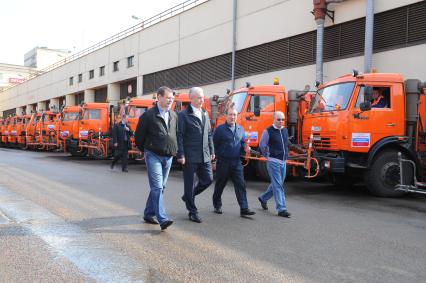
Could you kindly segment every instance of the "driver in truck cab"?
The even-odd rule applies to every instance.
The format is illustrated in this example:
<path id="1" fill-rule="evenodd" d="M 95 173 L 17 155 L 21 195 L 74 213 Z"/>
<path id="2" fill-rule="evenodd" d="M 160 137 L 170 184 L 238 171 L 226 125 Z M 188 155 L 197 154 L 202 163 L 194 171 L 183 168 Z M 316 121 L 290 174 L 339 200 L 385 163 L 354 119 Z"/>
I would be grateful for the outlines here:
<path id="1" fill-rule="evenodd" d="M 373 99 L 371 105 L 372 108 L 385 108 L 386 106 L 386 102 L 384 97 L 382 94 L 382 90 L 379 88 L 374 88 L 373 91 Z"/>

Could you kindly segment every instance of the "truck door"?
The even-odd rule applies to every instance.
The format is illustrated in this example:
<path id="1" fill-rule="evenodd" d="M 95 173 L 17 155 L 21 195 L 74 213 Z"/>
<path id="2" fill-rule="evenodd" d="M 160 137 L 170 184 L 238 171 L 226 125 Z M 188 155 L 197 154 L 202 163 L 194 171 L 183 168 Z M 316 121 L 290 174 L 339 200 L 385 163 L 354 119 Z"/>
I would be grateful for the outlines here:
<path id="1" fill-rule="evenodd" d="M 275 97 L 272 93 L 271 95 L 265 94 L 252 94 L 248 96 L 249 101 L 247 107 L 245 115 L 241 118 L 243 119 L 242 124 L 245 130 L 246 136 L 248 142 L 251 147 L 258 147 L 262 133 L 268 127 L 273 124 L 273 115 L 275 111 Z M 254 114 L 255 106 L 254 100 L 257 95 L 259 97 L 260 107 L 260 116 L 256 117 Z"/>
<path id="2" fill-rule="evenodd" d="M 383 84 L 375 83 L 368 86 L 372 86 L 374 91 L 379 89 L 384 101 L 379 108 L 374 107 L 368 111 L 360 113 L 360 103 L 363 102 L 366 85 L 359 85 L 355 91 L 358 92 L 357 99 L 353 109 L 353 113 L 349 118 L 348 135 L 349 147 L 351 151 L 366 152 L 378 141 L 386 137 L 400 135 L 404 135 L 404 123 L 405 107 L 402 86 L 396 85 Z"/>

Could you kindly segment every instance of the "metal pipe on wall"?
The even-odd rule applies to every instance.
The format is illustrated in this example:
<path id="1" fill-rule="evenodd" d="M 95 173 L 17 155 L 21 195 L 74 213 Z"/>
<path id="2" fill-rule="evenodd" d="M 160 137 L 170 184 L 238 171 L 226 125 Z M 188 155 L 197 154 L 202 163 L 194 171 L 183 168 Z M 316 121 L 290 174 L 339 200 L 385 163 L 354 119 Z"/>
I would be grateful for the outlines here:
<path id="1" fill-rule="evenodd" d="M 317 26 L 317 30 L 316 53 L 316 81 L 322 84 L 323 82 L 323 51 L 324 31 L 324 27 L 327 5 L 326 0 L 313 0 L 314 9 L 313 12 Z"/>
<path id="2" fill-rule="evenodd" d="M 371 72 L 372 66 L 373 43 L 374 19 L 374 0 L 367 0 L 366 15 L 365 36 L 365 41 L 364 62 L 364 72 L 367 73 Z"/>
<path id="3" fill-rule="evenodd" d="M 237 1 L 239 0 L 233 0 L 233 31 L 232 36 L 233 34 L 232 45 L 232 56 L 231 75 L 231 82 L 232 80 L 231 87 L 232 92 L 235 88 L 235 65 L 236 49 L 236 45 L 237 37 L 236 39 L 237 31 Z"/>

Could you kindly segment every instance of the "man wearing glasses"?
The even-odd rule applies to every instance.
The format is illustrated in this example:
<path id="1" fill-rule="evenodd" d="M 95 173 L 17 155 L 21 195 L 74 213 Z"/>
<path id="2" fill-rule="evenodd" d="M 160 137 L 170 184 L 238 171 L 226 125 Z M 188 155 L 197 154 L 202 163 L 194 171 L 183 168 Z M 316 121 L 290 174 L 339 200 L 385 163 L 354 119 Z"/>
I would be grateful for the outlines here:
<path id="1" fill-rule="evenodd" d="M 264 130 L 260 142 L 260 149 L 264 157 L 267 157 L 267 168 L 271 183 L 268 188 L 258 199 L 264 211 L 268 209 L 267 202 L 274 195 L 278 216 L 289 218 L 291 214 L 287 211 L 285 199 L 285 193 L 283 185 L 286 174 L 286 161 L 288 157 L 288 130 L 284 127 L 285 117 L 284 112 L 278 111 L 274 113 L 273 119 L 274 117 L 273 125 Z"/>

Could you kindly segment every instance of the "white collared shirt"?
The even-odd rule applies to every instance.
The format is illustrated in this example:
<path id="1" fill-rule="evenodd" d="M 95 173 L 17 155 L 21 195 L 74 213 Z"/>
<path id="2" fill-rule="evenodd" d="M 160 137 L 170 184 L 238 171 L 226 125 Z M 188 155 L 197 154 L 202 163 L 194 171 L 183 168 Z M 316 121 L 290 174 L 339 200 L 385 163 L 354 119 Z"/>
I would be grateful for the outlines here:
<path id="1" fill-rule="evenodd" d="M 163 109 L 157 102 L 157 106 L 159 110 L 160 115 L 164 120 L 167 128 L 168 128 L 169 118 L 169 114 L 170 108 Z"/>
<path id="2" fill-rule="evenodd" d="M 192 109 L 194 114 L 197 118 L 199 118 L 200 121 L 202 121 L 202 114 L 203 114 L 201 109 L 196 108 L 191 104 Z"/>

